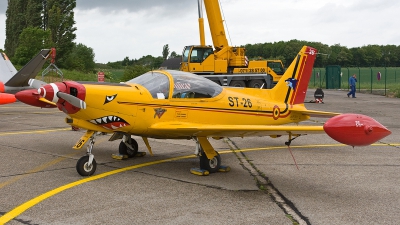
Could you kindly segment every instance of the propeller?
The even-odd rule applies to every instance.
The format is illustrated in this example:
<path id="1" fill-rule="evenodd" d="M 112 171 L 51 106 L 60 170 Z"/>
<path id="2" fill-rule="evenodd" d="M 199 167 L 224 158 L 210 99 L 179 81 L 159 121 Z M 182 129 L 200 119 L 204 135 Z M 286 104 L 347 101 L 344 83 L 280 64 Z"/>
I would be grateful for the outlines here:
<path id="1" fill-rule="evenodd" d="M 65 93 L 61 92 L 57 92 L 57 95 L 58 97 L 63 99 L 72 105 L 78 108 L 82 109 L 86 109 L 86 103 L 82 100 L 72 95 Z"/>
<path id="2" fill-rule="evenodd" d="M 30 79 L 28 82 L 29 86 L 33 88 L 38 89 L 45 85 L 47 85 L 47 83 L 39 80 L 34 79 Z"/>

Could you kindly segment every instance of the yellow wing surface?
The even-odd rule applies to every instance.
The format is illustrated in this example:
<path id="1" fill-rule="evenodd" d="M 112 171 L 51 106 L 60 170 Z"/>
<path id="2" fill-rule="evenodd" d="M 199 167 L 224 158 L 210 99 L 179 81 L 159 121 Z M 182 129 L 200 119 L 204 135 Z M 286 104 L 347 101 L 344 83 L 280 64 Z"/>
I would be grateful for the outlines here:
<path id="1" fill-rule="evenodd" d="M 196 136 L 199 137 L 235 137 L 258 136 L 264 136 L 295 135 L 316 134 L 321 133 L 325 133 L 322 126 L 312 126 L 292 125 L 288 126 L 276 125 L 217 125 L 207 124 L 168 122 L 162 122 L 151 125 L 148 130 L 154 134 L 158 133 L 163 136 L 167 134 L 172 137 Z"/>

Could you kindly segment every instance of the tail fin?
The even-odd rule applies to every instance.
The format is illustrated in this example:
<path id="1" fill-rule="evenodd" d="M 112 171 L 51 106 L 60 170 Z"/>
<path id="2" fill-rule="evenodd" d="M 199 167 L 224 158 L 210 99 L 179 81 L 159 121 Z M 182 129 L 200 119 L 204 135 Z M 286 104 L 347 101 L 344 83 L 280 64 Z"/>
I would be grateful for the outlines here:
<path id="1" fill-rule="evenodd" d="M 274 101 L 281 102 L 291 105 L 304 103 L 305 98 L 308 85 L 312 72 L 313 67 L 317 52 L 317 50 L 308 46 L 304 46 L 297 55 L 277 84 L 271 91 L 272 98 Z"/>
<path id="2" fill-rule="evenodd" d="M 19 71 L 13 74 L 10 78 L 4 79 L 5 85 L 11 87 L 19 87 L 28 86 L 28 82 L 32 77 L 32 79 L 36 77 L 38 73 L 42 68 L 45 62 L 50 55 L 51 51 L 50 49 L 44 49 L 40 51 L 38 55 L 37 55 L 32 59 Z M 3 81 L 3 77 L 0 77 L 2 79 Z M 10 63 L 12 66 L 11 62 Z"/>
<path id="3" fill-rule="evenodd" d="M 5 82 L 12 78 L 13 75 L 17 73 L 17 71 L 5 53 L 1 52 L 0 55 L 1 55 L 0 60 L 0 81 Z"/>

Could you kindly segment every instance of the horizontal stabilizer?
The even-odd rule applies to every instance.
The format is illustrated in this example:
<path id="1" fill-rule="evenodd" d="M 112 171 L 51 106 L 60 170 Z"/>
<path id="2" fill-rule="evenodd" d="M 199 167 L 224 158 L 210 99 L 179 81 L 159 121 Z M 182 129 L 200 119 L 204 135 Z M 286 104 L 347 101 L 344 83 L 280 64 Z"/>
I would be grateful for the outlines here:
<path id="1" fill-rule="evenodd" d="M 289 111 L 295 112 L 302 113 L 300 114 L 307 115 L 313 117 L 317 117 L 328 118 L 333 117 L 341 114 L 339 113 L 327 112 L 323 111 L 307 110 L 291 110 Z"/>

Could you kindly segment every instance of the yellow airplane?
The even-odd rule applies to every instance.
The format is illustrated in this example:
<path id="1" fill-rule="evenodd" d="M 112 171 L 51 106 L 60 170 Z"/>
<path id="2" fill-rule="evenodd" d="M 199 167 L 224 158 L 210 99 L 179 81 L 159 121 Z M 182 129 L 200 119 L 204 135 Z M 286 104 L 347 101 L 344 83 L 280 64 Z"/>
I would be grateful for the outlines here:
<path id="1" fill-rule="evenodd" d="M 369 145 L 383 138 L 392 132 L 370 117 L 357 114 L 344 114 L 307 110 L 303 105 L 317 50 L 311 47 L 304 46 L 294 60 L 276 86 L 272 89 L 263 89 L 222 87 L 211 81 L 200 76 L 180 71 L 151 71 L 122 84 L 98 83 L 81 83 L 70 81 L 52 83 L 42 86 L 39 81 L 30 80 L 30 85 L 38 90 L 26 90 L 16 94 L 16 98 L 30 105 L 42 107 L 57 107 L 68 115 L 65 123 L 88 130 L 73 148 L 79 149 L 89 140 L 87 147 L 87 154 L 78 160 L 76 168 L 81 176 L 90 176 L 96 171 L 96 162 L 92 153 L 95 135 L 99 133 L 112 133 L 110 141 L 122 139 L 119 145 L 119 154 L 133 157 L 138 151 L 138 145 L 131 135 L 141 136 L 151 155 L 152 154 L 148 138 L 169 139 L 193 139 L 197 145 L 195 153 L 200 159 L 200 168 L 203 174 L 213 173 L 225 168 L 221 168 L 221 158 L 209 142 L 209 138 L 260 136 L 276 137 L 288 134 L 288 140 L 285 144 L 289 145 L 293 138 L 307 134 L 326 133 L 339 142 L 353 146 Z M 307 119 L 311 116 L 319 116 L 332 117 L 322 126 L 307 126 L 297 124 Z"/>

